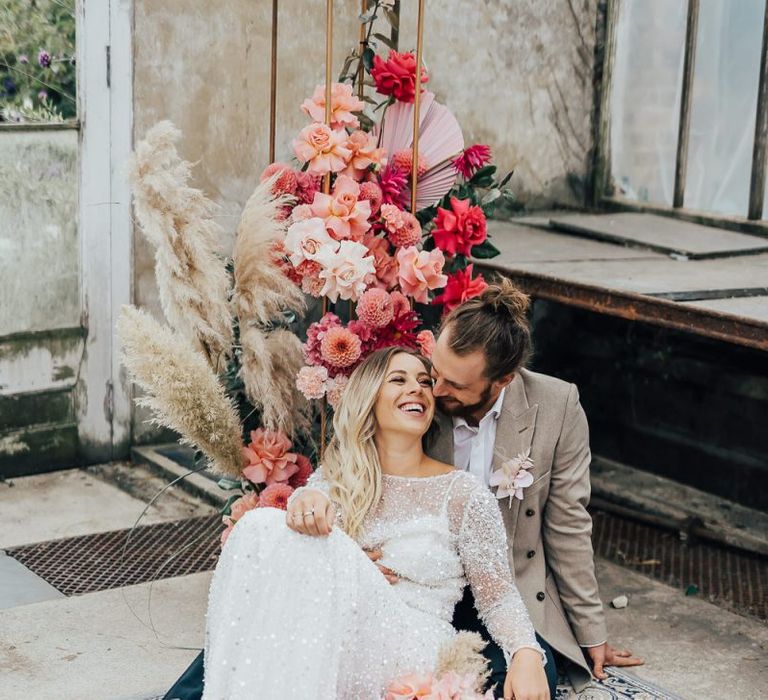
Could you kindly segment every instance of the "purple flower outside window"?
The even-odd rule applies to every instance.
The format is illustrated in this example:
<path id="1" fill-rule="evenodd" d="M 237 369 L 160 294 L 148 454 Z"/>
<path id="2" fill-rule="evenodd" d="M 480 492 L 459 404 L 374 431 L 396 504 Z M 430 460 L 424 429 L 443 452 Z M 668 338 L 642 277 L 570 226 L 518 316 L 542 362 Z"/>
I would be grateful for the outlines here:
<path id="1" fill-rule="evenodd" d="M 41 49 L 38 55 L 38 62 L 41 67 L 46 68 L 50 67 L 51 63 L 51 56 L 45 49 Z"/>

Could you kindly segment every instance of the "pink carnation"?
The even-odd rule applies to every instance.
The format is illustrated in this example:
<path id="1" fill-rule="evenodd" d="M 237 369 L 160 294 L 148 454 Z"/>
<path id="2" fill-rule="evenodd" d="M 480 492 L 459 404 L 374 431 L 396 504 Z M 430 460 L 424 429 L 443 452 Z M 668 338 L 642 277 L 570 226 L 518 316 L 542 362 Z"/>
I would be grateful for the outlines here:
<path id="1" fill-rule="evenodd" d="M 259 500 L 259 507 L 266 507 L 277 508 L 283 510 L 287 510 L 287 502 L 294 489 L 286 483 L 273 483 L 262 491 Z"/>
<path id="2" fill-rule="evenodd" d="M 236 522 L 241 519 L 246 512 L 259 507 L 259 494 L 253 491 L 248 491 L 240 498 L 234 501 L 230 507 L 230 514 L 223 516 L 222 521 L 228 527 L 222 532 L 221 539 L 222 547 L 230 534 Z"/>
<path id="3" fill-rule="evenodd" d="M 442 251 L 438 249 L 430 251 L 419 251 L 414 247 L 398 249 L 396 257 L 399 264 L 398 277 L 400 287 L 403 293 L 412 297 L 419 303 L 428 303 L 428 291 L 444 287 L 448 278 L 442 272 L 445 261 Z"/>
<path id="4" fill-rule="evenodd" d="M 298 182 L 297 174 L 288 164 L 276 162 L 267 166 L 260 176 L 260 182 L 264 182 L 278 173 L 280 173 L 272 187 L 272 193 L 276 196 L 284 194 L 295 195 L 297 190 Z"/>
<path id="5" fill-rule="evenodd" d="M 326 392 L 326 384 L 328 377 L 328 372 L 326 368 L 321 366 L 304 366 L 299 371 L 296 380 L 296 385 L 299 391 L 309 400 L 322 398 Z"/>
<path id="6" fill-rule="evenodd" d="M 301 454 L 297 454 L 297 459 L 298 471 L 289 479 L 288 484 L 295 489 L 305 485 L 307 482 L 313 471 L 312 464 L 308 458 Z"/>
<path id="7" fill-rule="evenodd" d="M 329 386 L 327 394 L 328 402 L 334 410 L 337 410 L 340 404 L 344 392 L 348 383 L 349 378 L 343 375 L 339 375 L 329 381 Z"/>
<path id="8" fill-rule="evenodd" d="M 422 330 L 417 334 L 416 339 L 420 351 L 422 355 L 429 359 L 431 357 L 434 350 L 436 341 L 432 331 L 428 330 Z"/>
<path id="9" fill-rule="evenodd" d="M 346 328 L 340 326 L 329 329 L 320 343 L 321 354 L 324 362 L 336 368 L 342 369 L 353 365 L 361 357 L 361 338 Z"/>
<path id="10" fill-rule="evenodd" d="M 406 314 L 411 312 L 410 304 L 406 296 L 399 292 L 391 292 L 391 298 L 393 303 L 394 317 L 396 319 Z"/>
<path id="11" fill-rule="evenodd" d="M 271 431 L 260 428 L 250 433 L 251 443 L 242 449 L 244 467 L 242 471 L 245 478 L 255 484 L 265 483 L 269 485 L 276 482 L 286 482 L 298 469 L 296 462 L 296 454 L 289 452 L 291 444 L 287 436 L 281 431 Z"/>
<path id="12" fill-rule="evenodd" d="M 390 296 L 384 289 L 374 288 L 368 290 L 363 294 L 358 302 L 356 310 L 359 319 L 371 326 L 376 328 L 384 326 L 391 322 L 394 316 L 394 309 L 392 300 Z"/>
<path id="13" fill-rule="evenodd" d="M 364 108 L 364 103 L 353 94 L 353 87 L 349 84 L 333 83 L 331 87 L 331 129 L 341 129 L 345 127 L 357 128 L 360 122 L 352 112 L 361 112 Z M 325 122 L 326 114 L 326 90 L 325 85 L 318 85 L 315 89 L 313 96 L 304 100 L 300 108 L 315 122 Z"/>
<path id="14" fill-rule="evenodd" d="M 377 183 L 369 181 L 370 182 L 363 182 L 360 186 L 359 200 L 366 200 L 370 202 L 371 216 L 377 214 L 382 203 L 382 197 L 383 197 L 381 188 Z"/>
<path id="15" fill-rule="evenodd" d="M 297 175 L 297 182 L 296 195 L 303 204 L 310 204 L 313 202 L 315 193 L 321 189 L 321 178 L 306 172 L 299 172 Z"/>

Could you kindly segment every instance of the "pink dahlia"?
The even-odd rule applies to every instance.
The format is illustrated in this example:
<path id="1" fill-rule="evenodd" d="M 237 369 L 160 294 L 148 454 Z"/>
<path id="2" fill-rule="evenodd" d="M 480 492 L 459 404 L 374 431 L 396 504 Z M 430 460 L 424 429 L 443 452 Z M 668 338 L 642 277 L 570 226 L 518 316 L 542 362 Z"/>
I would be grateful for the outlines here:
<path id="1" fill-rule="evenodd" d="M 299 371 L 296 380 L 296 385 L 299 391 L 309 400 L 322 398 L 326 392 L 326 384 L 328 377 L 328 372 L 326 368 L 321 366 L 304 366 Z"/>
<path id="2" fill-rule="evenodd" d="M 289 479 L 288 484 L 295 489 L 305 485 L 307 482 L 313 471 L 311 461 L 305 456 L 301 454 L 297 454 L 297 464 L 299 468 L 297 472 Z"/>
<path id="3" fill-rule="evenodd" d="M 301 203 L 309 205 L 313 202 L 315 193 L 321 189 L 321 178 L 306 172 L 299 172 L 297 175 L 297 180 L 296 195 L 299 199 Z"/>
<path id="4" fill-rule="evenodd" d="M 358 302 L 356 311 L 359 319 L 371 326 L 376 328 L 384 326 L 391 322 L 394 316 L 394 309 L 392 300 L 390 296 L 385 290 L 377 288 L 372 288 L 365 292 L 360 298 Z"/>
<path id="5" fill-rule="evenodd" d="M 480 144 L 476 144 L 467 148 L 456 158 L 451 162 L 455 169 L 468 181 L 478 170 L 486 165 L 491 161 L 492 157 L 491 151 L 489 146 Z"/>
<path id="6" fill-rule="evenodd" d="M 286 483 L 273 483 L 262 491 L 259 500 L 259 507 L 266 507 L 277 508 L 283 510 L 287 510 L 287 502 L 294 489 Z"/>
<path id="7" fill-rule="evenodd" d="M 267 166 L 260 176 L 260 182 L 264 182 L 279 173 L 277 178 L 272 187 L 272 193 L 276 196 L 284 194 L 295 195 L 297 191 L 298 183 L 297 173 L 287 164 L 279 162 L 275 162 Z"/>
<path id="8" fill-rule="evenodd" d="M 379 181 L 382 192 L 382 201 L 390 204 L 398 202 L 401 194 L 407 185 L 408 175 L 395 167 L 388 165 L 382 172 L 379 177 Z"/>
<path id="9" fill-rule="evenodd" d="M 269 485 L 276 482 L 285 482 L 298 470 L 295 453 L 289 452 L 291 444 L 287 436 L 281 431 L 271 431 L 261 428 L 250 433 L 251 443 L 242 449 L 244 467 L 242 471 L 245 478 L 255 484 L 265 483 Z"/>
<path id="10" fill-rule="evenodd" d="M 368 182 L 363 182 L 360 186 L 359 200 L 366 200 L 370 202 L 371 216 L 377 214 L 382 203 L 383 196 L 381 187 L 375 182 L 370 181 Z"/>
<path id="11" fill-rule="evenodd" d="M 323 361 L 335 368 L 347 368 L 354 364 L 361 357 L 361 339 L 347 328 L 341 327 L 334 327 L 327 332 L 321 342 L 320 348 Z"/>
<path id="12" fill-rule="evenodd" d="M 412 172 L 413 160 L 413 149 L 403 149 L 393 154 L 389 162 L 393 166 L 410 177 Z M 417 176 L 420 178 L 427 172 L 428 168 L 426 161 L 420 152 L 419 154 Z"/>
<path id="13" fill-rule="evenodd" d="M 417 334 L 416 339 L 421 354 L 427 358 L 431 358 L 435 345 L 435 338 L 431 330 L 422 330 Z"/>
<path id="14" fill-rule="evenodd" d="M 416 217 L 409 212 L 403 211 L 393 204 L 383 204 L 381 208 L 381 214 L 383 221 L 384 227 L 387 232 L 389 241 L 396 247 L 404 247 L 415 246 L 421 239 L 421 227 Z"/>
<path id="15" fill-rule="evenodd" d="M 304 346 L 304 352 L 305 358 L 308 364 L 319 365 L 323 363 L 323 359 L 321 351 L 321 344 L 329 330 L 342 326 L 338 316 L 332 313 L 326 313 L 319 321 L 310 325 L 307 331 L 307 340 Z"/>

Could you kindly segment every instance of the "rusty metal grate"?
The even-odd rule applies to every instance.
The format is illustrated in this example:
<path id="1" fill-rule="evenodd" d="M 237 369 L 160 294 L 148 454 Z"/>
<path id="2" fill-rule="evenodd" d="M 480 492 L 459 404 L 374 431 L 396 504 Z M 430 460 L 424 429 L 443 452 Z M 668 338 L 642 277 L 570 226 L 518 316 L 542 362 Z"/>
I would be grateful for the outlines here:
<path id="1" fill-rule="evenodd" d="M 222 528 L 220 515 L 136 527 L 131 535 L 128 547 L 124 550 L 130 530 L 122 530 L 51 541 L 9 549 L 5 552 L 67 596 L 76 595 L 209 570 L 215 566 L 220 548 L 219 539 Z"/>
<path id="2" fill-rule="evenodd" d="M 675 587 L 680 588 L 736 612 L 768 620 L 768 560 L 742 551 L 708 544 L 682 542 L 677 534 L 601 511 L 593 510 L 593 545 L 597 555 Z"/>

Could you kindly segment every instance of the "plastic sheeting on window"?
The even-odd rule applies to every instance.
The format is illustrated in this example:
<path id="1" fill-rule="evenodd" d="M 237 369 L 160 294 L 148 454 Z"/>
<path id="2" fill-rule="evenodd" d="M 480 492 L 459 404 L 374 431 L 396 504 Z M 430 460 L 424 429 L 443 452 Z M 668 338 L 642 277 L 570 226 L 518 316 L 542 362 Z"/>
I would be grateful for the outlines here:
<path id="1" fill-rule="evenodd" d="M 616 31 L 616 54 L 613 68 L 611 106 L 611 165 L 615 193 L 632 200 L 672 205 L 684 53 L 687 7 L 686 0 L 627 0 L 622 3 Z"/>
<path id="2" fill-rule="evenodd" d="M 720 214 L 747 215 L 765 0 L 700 0 L 692 97 L 688 158 L 684 203 L 685 208 Z M 613 183 L 617 194 L 636 200 L 672 206 L 686 29 L 687 1 L 683 0 L 625 0 L 618 19 L 611 110 L 611 152 Z"/>
<path id="3" fill-rule="evenodd" d="M 724 214 L 746 216 L 749 197 L 765 0 L 700 0 L 696 57 L 693 85 L 688 160 L 684 204 L 686 208 Z"/>

